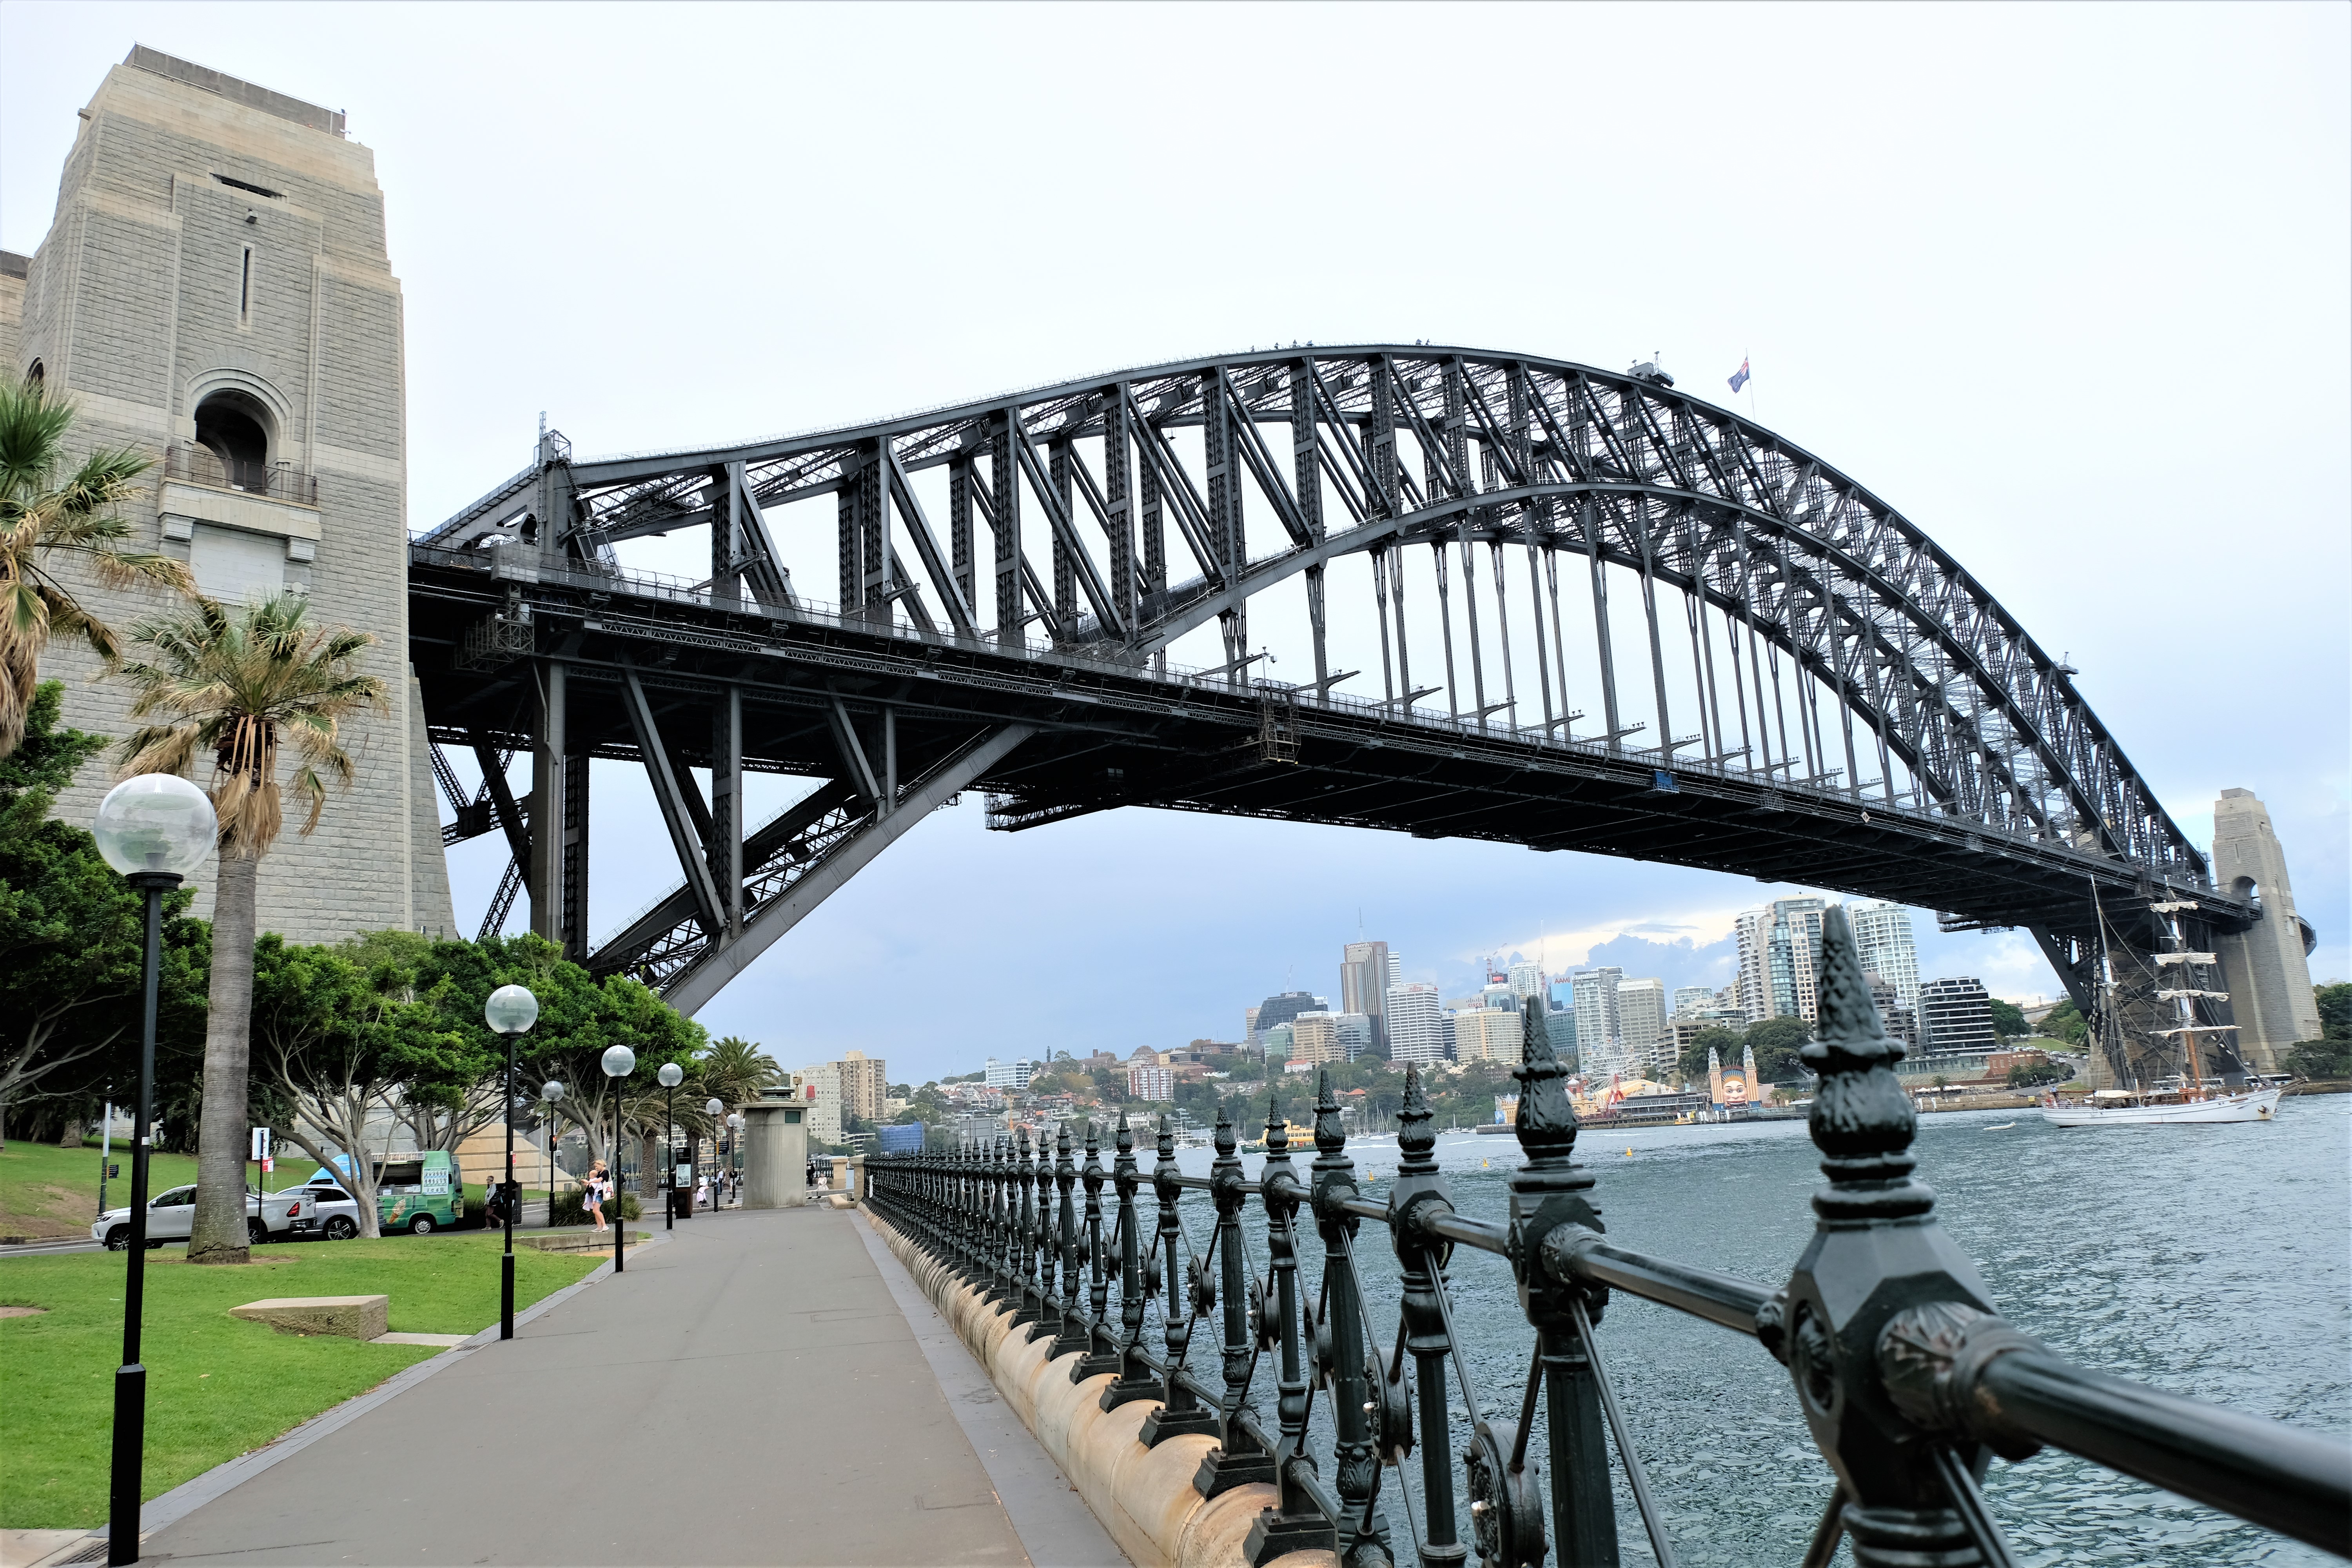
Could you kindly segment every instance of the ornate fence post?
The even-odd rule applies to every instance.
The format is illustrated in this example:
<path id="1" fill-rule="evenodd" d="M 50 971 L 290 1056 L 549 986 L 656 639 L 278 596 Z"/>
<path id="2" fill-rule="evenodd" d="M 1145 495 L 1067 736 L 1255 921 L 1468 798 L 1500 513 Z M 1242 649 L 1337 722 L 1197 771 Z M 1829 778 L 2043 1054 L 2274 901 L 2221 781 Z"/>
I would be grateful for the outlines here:
<path id="1" fill-rule="evenodd" d="M 1337 1546 L 1335 1532 L 1307 1484 L 1316 1467 L 1307 1451 L 1309 1393 L 1301 1344 L 1295 1218 L 1307 1190 L 1299 1182 L 1288 1151 L 1287 1124 L 1276 1093 L 1269 1096 L 1265 1159 L 1260 1179 L 1261 1202 L 1266 1215 L 1273 1296 L 1260 1310 L 1278 1317 L 1279 1373 L 1277 1406 L 1280 1430 L 1274 1460 L 1277 1489 L 1276 1506 L 1258 1514 L 1244 1544 L 1244 1556 L 1256 1565 L 1293 1551 L 1331 1551 Z M 1263 1346 L 1276 1325 L 1261 1321 L 1257 1342 Z"/>
<path id="2" fill-rule="evenodd" d="M 1371 1415 L 1376 1401 L 1366 1360 L 1367 1333 L 1360 1285 L 1353 1264 L 1351 1243 L 1360 1222 L 1339 1206 L 1360 1195 L 1328 1069 L 1319 1074 L 1316 1120 L 1313 1202 L 1318 1228 L 1325 1245 L 1326 1306 L 1315 1336 L 1315 1367 L 1330 1392 L 1335 1442 L 1336 1486 L 1342 1506 L 1338 1551 L 1351 1567 L 1375 1560 L 1370 1549 L 1377 1546 L 1380 1562 L 1392 1555 L 1388 1526 L 1374 1508 L 1379 1459 Z"/>
<path id="3" fill-rule="evenodd" d="M 1100 1394 L 1099 1406 L 1107 1411 L 1129 1401 L 1164 1398 L 1163 1388 L 1141 1346 L 1147 1290 L 1140 1255 L 1139 1214 L 1135 1200 L 1140 1182 L 1134 1152 L 1134 1139 L 1123 1110 L 1116 1130 L 1113 1179 L 1118 1201 L 1116 1226 L 1119 1246 L 1121 1288 L 1118 1378 Z"/>
<path id="4" fill-rule="evenodd" d="M 1273 1460 L 1241 1417 L 1255 1369 L 1255 1345 L 1250 1310 L 1252 1290 L 1256 1284 L 1246 1269 L 1241 1213 L 1246 1199 L 1237 1139 L 1228 1108 L 1222 1104 L 1214 1133 L 1212 1197 L 1218 1213 L 1216 1248 L 1222 1275 L 1223 1319 L 1222 1372 L 1225 1388 L 1218 1408 L 1220 1447 L 1204 1454 L 1193 1484 L 1204 1498 L 1213 1498 L 1237 1485 L 1275 1480 Z"/>
<path id="5" fill-rule="evenodd" d="M 1003 1284 L 1001 1274 L 1001 1237 L 998 1193 L 997 1140 L 983 1137 L 976 1146 L 973 1190 L 977 1220 L 977 1291 L 983 1301 L 993 1302 L 1001 1299 Z"/>
<path id="6" fill-rule="evenodd" d="M 1521 1086 L 1516 1126 L 1524 1163 L 1510 1179 L 1511 1259 L 1522 1308 L 1538 1336 L 1539 1373 L 1544 1384 L 1552 1478 L 1552 1533 L 1563 1568 L 1618 1563 L 1620 1550 L 1596 1373 L 1575 1326 L 1573 1312 L 1580 1293 L 1592 1325 L 1599 1323 L 1607 1291 L 1562 1282 L 1547 1269 L 1546 1239 L 1603 1230 L 1598 1211 L 1585 1195 L 1594 1184 L 1592 1175 L 1572 1161 L 1578 1124 L 1565 1083 L 1570 1074 L 1549 1042 L 1541 998 L 1528 998 L 1522 1065 L 1512 1074 Z M 1533 1502 L 1534 1488 L 1506 1493 L 1507 1503 Z"/>
<path id="7" fill-rule="evenodd" d="M 1450 1258 L 1450 1245 L 1423 1238 L 1414 1211 L 1430 1205 L 1452 1210 L 1449 1186 L 1439 1173 L 1433 1155 L 1435 1137 L 1429 1125 L 1433 1117 L 1421 1089 L 1417 1066 L 1409 1065 L 1397 1135 L 1402 1157 L 1389 1202 L 1390 1226 L 1401 1268 L 1405 1349 L 1415 1360 L 1425 1512 L 1423 1568 L 1464 1563 L 1468 1549 L 1458 1541 L 1444 1365 L 1451 1348 L 1437 1297 L 1435 1278 Z"/>
<path id="8" fill-rule="evenodd" d="M 1084 1353 L 1088 1347 L 1082 1297 L 1082 1241 L 1074 1197 L 1077 1176 L 1067 1124 L 1063 1124 L 1057 1139 L 1055 1177 L 1058 1191 L 1058 1250 L 1061 1261 L 1060 1315 L 1048 1361 L 1074 1352 Z"/>
<path id="9" fill-rule="evenodd" d="M 1023 1281 L 1020 1265 L 1020 1237 L 1017 1226 L 1019 1205 L 1013 1188 L 1017 1173 L 1013 1139 L 1009 1133 L 995 1140 L 997 1155 L 992 1173 L 992 1196 L 997 1218 L 997 1236 L 992 1264 L 999 1282 L 995 1299 L 1016 1315 L 1023 1303 Z"/>
<path id="10" fill-rule="evenodd" d="M 1888 1568 L 1930 1561 L 1958 1567 L 2007 1558 L 1976 1488 L 1991 1457 L 1988 1447 L 1929 1428 L 1937 1352 L 1947 1362 L 1979 1325 L 2005 1330 L 1974 1267 L 1933 1219 L 1933 1189 L 1911 1178 L 1916 1115 L 1892 1068 L 1903 1048 L 1886 1037 L 1870 996 L 1843 910 L 1832 907 L 1823 919 L 1820 1035 L 1801 1054 L 1820 1077 L 1808 1123 L 1831 1185 L 1812 1197 L 1818 1227 L 1783 1293 L 1759 1316 L 1762 1340 L 1788 1365 L 1813 1437 L 1839 1479 L 1843 1507 L 1833 1504 L 1860 1568 Z"/>
<path id="11" fill-rule="evenodd" d="M 1018 1195 L 1012 1221 L 1015 1226 L 1014 1264 L 1021 1297 L 1013 1323 L 1017 1331 L 1038 1322 L 1042 1314 L 1042 1300 L 1034 1277 L 1036 1247 L 1035 1218 L 1034 1166 L 1029 1132 L 1025 1126 L 1019 1131 L 1013 1166 L 1013 1184 Z"/>
<path id="12" fill-rule="evenodd" d="M 1108 1325 L 1108 1279 L 1106 1265 L 1108 1249 L 1103 1237 L 1101 1192 L 1107 1176 L 1100 1164 L 1099 1131 L 1095 1121 L 1088 1121 L 1085 1146 L 1085 1163 L 1081 1174 L 1085 1189 L 1084 1221 L 1087 1273 L 1087 1306 L 1084 1331 L 1086 1352 L 1069 1373 L 1074 1384 L 1094 1375 L 1118 1373 L 1119 1363 L 1118 1350 Z"/>
<path id="13" fill-rule="evenodd" d="M 1034 1188 L 1035 1212 L 1033 1238 L 1039 1305 L 1038 1321 L 1024 1331 L 1024 1343 L 1053 1335 L 1059 1327 L 1059 1304 L 1055 1290 L 1055 1256 L 1053 1224 L 1054 1168 L 1041 1132 L 1033 1175 Z"/>
<path id="14" fill-rule="evenodd" d="M 1166 1115 L 1160 1118 L 1153 1183 L 1159 1205 L 1159 1232 L 1166 1293 L 1163 1319 L 1162 1372 L 1166 1385 L 1164 1404 L 1146 1418 L 1139 1438 L 1148 1448 L 1171 1436 L 1191 1433 L 1214 1436 L 1219 1428 L 1215 1413 L 1201 1404 L 1185 1362 L 1192 1323 L 1213 1304 L 1194 1295 L 1184 1311 L 1186 1291 L 1196 1289 L 1181 1258 L 1182 1228 L 1177 1207 L 1181 1193 L 1172 1130 Z"/>

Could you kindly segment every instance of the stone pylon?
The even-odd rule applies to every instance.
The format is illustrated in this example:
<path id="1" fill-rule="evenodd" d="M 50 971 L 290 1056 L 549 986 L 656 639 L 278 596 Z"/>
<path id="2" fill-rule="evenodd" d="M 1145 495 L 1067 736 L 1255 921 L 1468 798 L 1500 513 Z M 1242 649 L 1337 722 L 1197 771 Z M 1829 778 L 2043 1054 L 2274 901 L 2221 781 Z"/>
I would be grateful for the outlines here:
<path id="1" fill-rule="evenodd" d="M 2318 1038 L 2321 1026 L 2307 962 L 2306 926 L 2297 913 L 2284 851 L 2263 802 L 2247 789 L 2224 789 L 2214 808 L 2213 879 L 2216 888 L 2238 897 L 2258 897 L 2263 915 L 2249 931 L 2219 936 L 2216 944 L 2243 1057 L 2250 1068 L 2263 1073 L 2282 1070 L 2285 1052 L 2296 1042 Z"/>
<path id="2" fill-rule="evenodd" d="M 343 115 L 140 47 L 109 73 L 80 117 L 49 231 L 32 258 L 0 253 L 0 374 L 32 377 L 78 408 L 69 462 L 99 446 L 130 447 L 153 463 L 124 511 L 131 546 L 187 560 L 201 591 L 231 605 L 291 589 L 308 594 L 317 621 L 373 634 L 363 667 L 384 683 L 390 710 L 347 723 L 341 738 L 357 768 L 352 786 L 332 797 L 315 835 L 285 834 L 262 867 L 259 924 L 298 942 L 323 942 L 390 927 L 455 935 L 422 700 L 408 665 L 403 298 L 386 250 L 384 208 L 370 150 L 344 136 Z M 117 740 L 131 731 L 131 694 L 79 640 L 56 637 L 42 656 L 42 675 L 65 680 L 65 722 Z M 119 633 L 176 607 L 173 595 L 108 589 L 68 571 L 77 595 Z M 112 776 L 112 752 L 87 763 L 55 807 L 61 819 L 87 825 Z M 210 913 L 211 867 L 194 875 L 198 913 Z"/>

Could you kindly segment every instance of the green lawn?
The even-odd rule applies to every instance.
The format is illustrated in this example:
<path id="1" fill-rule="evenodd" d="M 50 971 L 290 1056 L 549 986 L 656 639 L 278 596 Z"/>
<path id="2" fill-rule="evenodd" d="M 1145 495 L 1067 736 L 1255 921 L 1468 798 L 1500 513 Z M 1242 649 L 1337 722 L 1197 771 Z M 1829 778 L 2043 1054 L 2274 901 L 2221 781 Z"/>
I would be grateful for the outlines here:
<path id="1" fill-rule="evenodd" d="M 12 1140 L 0 1156 L 0 1235 L 42 1237 L 85 1236 L 98 1212 L 100 1151 L 95 1140 L 80 1151 Z M 151 1196 L 197 1179 L 194 1156 L 157 1152 L 151 1160 Z M 305 1158 L 280 1159 L 262 1183 L 268 1192 L 302 1184 L 317 1170 L 316 1163 Z M 110 1156 L 122 1173 L 106 1185 L 109 1206 L 126 1206 L 130 1201 L 131 1152 L 122 1140 L 116 1141 Z M 255 1167 L 246 1166 L 249 1181 Z"/>
<path id="2" fill-rule="evenodd" d="M 298 1337 L 228 1316 L 228 1308 L 262 1298 L 387 1293 L 392 1331 L 472 1333 L 497 1321 L 499 1284 L 496 1236 L 269 1246 L 245 1267 L 189 1267 L 175 1249 L 148 1254 L 143 1361 L 149 1373 L 143 1497 L 151 1499 L 437 1352 L 427 1347 L 379 1346 L 338 1337 Z M 121 1349 L 122 1253 L 20 1257 L 0 1262 L 0 1304 L 47 1308 L 41 1315 L 0 1319 L 0 1528 L 78 1528 L 104 1523 L 110 1436 L 111 1386 Z M 602 1258 L 517 1250 L 518 1306 L 536 1301 L 588 1274 Z"/>

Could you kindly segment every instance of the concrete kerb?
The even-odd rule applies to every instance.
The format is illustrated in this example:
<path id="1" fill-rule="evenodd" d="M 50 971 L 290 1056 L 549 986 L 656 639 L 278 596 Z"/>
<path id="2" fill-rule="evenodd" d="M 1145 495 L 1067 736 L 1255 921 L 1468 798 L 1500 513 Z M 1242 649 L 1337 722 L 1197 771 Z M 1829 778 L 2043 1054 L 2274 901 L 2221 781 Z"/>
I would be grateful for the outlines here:
<path id="1" fill-rule="evenodd" d="M 1050 1341 L 1014 1334 L 1010 1311 L 989 1301 L 876 1214 L 866 1218 L 988 1373 L 1008 1407 L 1020 1417 L 1137 1568 L 1244 1568 L 1243 1545 L 1254 1521 L 1277 1500 L 1272 1484 L 1244 1485 L 1213 1500 L 1203 1500 L 1192 1485 L 1202 1457 L 1215 1444 L 1204 1436 L 1178 1436 L 1150 1449 L 1139 1441 L 1140 1426 L 1154 1405 L 1136 1400 L 1105 1413 L 1098 1400 L 1114 1377 L 1105 1373 L 1074 1384 L 1069 1375 L 1076 1352 L 1049 1360 Z M 1338 1568 L 1335 1553 L 1296 1552 L 1272 1560 L 1265 1568 Z"/>
<path id="2" fill-rule="evenodd" d="M 319 1414 L 269 1443 L 217 1466 L 142 1504 L 141 1538 L 145 1539 L 446 1368 L 487 1344 L 498 1342 L 499 1325 L 496 1321 L 451 1348 L 403 1370 L 376 1387 Z M 516 1313 L 518 1330 L 614 1272 L 609 1258 L 585 1277 Z M 89 1542 L 109 1540 L 110 1531 L 103 1529 L 81 1534 L 40 1560 L 44 1565 L 75 1556 Z M 662 1243 L 667 1237 L 658 1233 L 629 1247 L 632 1254 Z"/>

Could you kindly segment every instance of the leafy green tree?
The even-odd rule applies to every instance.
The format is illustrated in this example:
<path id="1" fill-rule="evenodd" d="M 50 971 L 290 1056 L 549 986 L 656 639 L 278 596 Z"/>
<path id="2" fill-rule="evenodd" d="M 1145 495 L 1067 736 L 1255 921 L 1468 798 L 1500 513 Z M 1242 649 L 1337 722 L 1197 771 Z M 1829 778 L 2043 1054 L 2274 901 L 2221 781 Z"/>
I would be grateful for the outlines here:
<path id="1" fill-rule="evenodd" d="M 258 867 L 282 831 L 285 791 L 308 809 L 299 834 L 316 829 L 330 787 L 348 788 L 357 769 L 340 742 L 342 721 L 386 707 L 384 685 L 358 666 L 374 637 L 341 627 L 323 628 L 310 621 L 308 597 L 291 590 L 234 613 L 203 597 L 186 613 L 137 626 L 130 639 L 142 657 L 118 665 L 117 673 L 134 688 L 131 718 L 155 719 L 121 742 L 123 773 L 185 772 L 201 753 L 214 760 L 212 798 L 221 831 L 213 909 L 215 938 L 211 973 L 197 1190 L 186 1258 L 193 1264 L 247 1262 L 247 1232 L 243 1201 L 249 1087 L 250 1026 Z M 289 751 L 294 767 L 281 784 L 281 753 Z"/>
<path id="2" fill-rule="evenodd" d="M 78 763 L 105 747 L 105 739 L 58 726 L 59 682 L 41 684 L 26 712 L 23 743 L 0 761 L 0 1147 L 10 1109 L 51 1097 L 129 1099 L 136 1080 L 144 963 L 144 898 L 105 863 L 88 830 L 49 817 L 54 793 L 68 784 Z M 184 1090 L 191 1036 L 201 1039 L 210 928 L 184 915 L 194 893 L 183 888 L 165 896 L 159 1015 L 159 1103 Z"/>
<path id="3" fill-rule="evenodd" d="M 1740 1060 L 1741 1034 L 1727 1028 L 1714 1027 L 1699 1031 L 1685 1047 L 1677 1061 L 1677 1069 L 1685 1082 L 1703 1084 L 1707 1080 L 1707 1059 L 1710 1049 L 1717 1052 L 1718 1060 L 1736 1064 Z"/>
<path id="4" fill-rule="evenodd" d="M 1990 1002 L 1991 1023 L 1997 1036 L 2002 1038 L 2021 1038 L 2032 1033 L 2020 1007 L 2001 998 L 1991 998 Z"/>
<path id="5" fill-rule="evenodd" d="M 612 1152 L 616 1091 L 601 1068 L 603 1052 L 613 1044 L 627 1044 L 637 1055 L 636 1069 L 617 1094 L 624 1138 L 631 1127 L 645 1134 L 661 1127 L 664 1099 L 654 1086 L 657 1067 L 672 1060 L 691 1071 L 708 1039 L 703 1027 L 679 1014 L 640 981 L 619 974 L 598 981 L 543 938 L 528 934 L 469 942 L 451 940 L 434 943 L 419 977 L 447 1028 L 477 1042 L 502 1074 L 504 1047 L 484 1023 L 482 1008 L 490 992 L 506 984 L 523 984 L 539 998 L 539 1023 L 518 1045 L 518 1081 L 530 1086 L 552 1078 L 566 1087 L 555 1115 L 582 1131 L 592 1159 L 608 1159 Z M 679 1121 L 693 1102 L 681 1089 Z"/>
<path id="6" fill-rule="evenodd" d="M 37 662 L 51 635 L 79 636 L 100 658 L 111 663 L 120 653 L 113 631 L 82 605 L 55 569 L 69 561 L 108 587 L 148 585 L 194 592 L 194 582 L 186 563 L 158 553 L 123 549 L 131 530 L 119 512 L 152 460 L 129 448 L 100 448 L 89 453 L 69 477 L 58 480 L 76 411 L 68 401 L 50 398 L 38 383 L 0 377 L 0 759 L 15 752 L 24 735 L 37 684 Z"/>
<path id="7" fill-rule="evenodd" d="M 2338 982 L 2315 987 L 2315 995 L 2322 1024 L 2321 1038 L 2332 1040 L 2352 1039 L 2352 983 Z"/>
<path id="8" fill-rule="evenodd" d="M 2063 1081 L 2070 1075 L 2063 1069 L 2050 1063 L 2021 1064 L 2011 1067 L 2006 1076 L 2006 1083 L 2012 1088 L 2032 1088 Z"/>
<path id="9" fill-rule="evenodd" d="M 1811 1037 L 1811 1026 L 1798 1017 L 1778 1017 L 1759 1021 L 1746 1031 L 1741 1043 L 1755 1055 L 1758 1077 L 1764 1083 L 1788 1081 L 1811 1076 L 1797 1054 Z"/>
<path id="10" fill-rule="evenodd" d="M 378 1112 L 453 1100 L 481 1083 L 489 1064 L 477 1044 L 448 1028 L 437 1005 L 419 998 L 417 968 L 403 962 L 399 946 L 358 941 L 331 945 L 288 944 L 278 933 L 266 933 L 256 944 L 251 1036 L 256 1076 L 268 1090 L 274 1131 L 324 1165 L 331 1150 L 350 1156 L 346 1180 L 357 1202 L 362 1236 L 377 1236 L 377 1170 L 392 1129 Z"/>
<path id="11" fill-rule="evenodd" d="M 2084 1044 L 2089 1037 L 2087 1021 L 2073 999 L 2069 997 L 2056 1005 L 2045 1017 L 2041 1029 L 2045 1036 L 2076 1046 Z"/>

